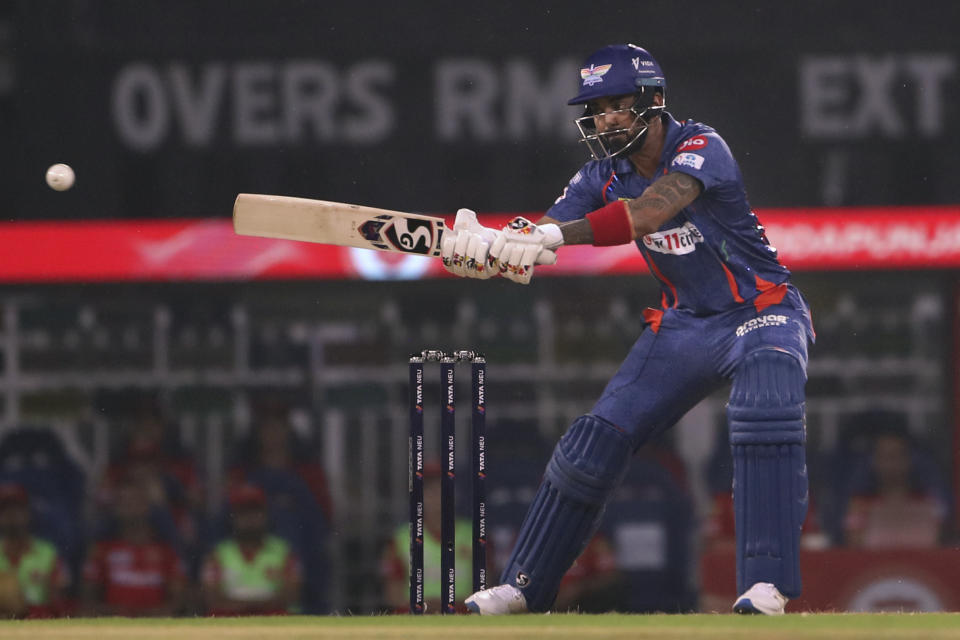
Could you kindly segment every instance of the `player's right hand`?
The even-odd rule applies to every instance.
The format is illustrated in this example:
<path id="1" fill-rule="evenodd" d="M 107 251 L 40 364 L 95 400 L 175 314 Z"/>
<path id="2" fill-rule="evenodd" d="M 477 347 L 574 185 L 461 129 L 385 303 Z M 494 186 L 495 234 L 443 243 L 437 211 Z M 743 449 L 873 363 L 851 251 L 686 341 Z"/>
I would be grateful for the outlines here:
<path id="1" fill-rule="evenodd" d="M 478 222 L 475 211 L 461 208 L 457 213 L 453 229 L 444 233 L 441 243 L 441 256 L 444 267 L 453 274 L 462 277 L 486 279 L 499 274 L 499 270 L 489 268 L 488 263 L 489 248 L 502 232 L 485 227 Z"/>
<path id="2" fill-rule="evenodd" d="M 535 265 L 551 265 L 557 262 L 556 249 L 564 244 L 562 233 L 558 225 L 552 223 L 537 225 L 522 217 L 517 217 L 510 221 L 490 248 L 491 265 L 495 266 L 504 278 L 522 284 L 528 284 L 532 277 Z"/>

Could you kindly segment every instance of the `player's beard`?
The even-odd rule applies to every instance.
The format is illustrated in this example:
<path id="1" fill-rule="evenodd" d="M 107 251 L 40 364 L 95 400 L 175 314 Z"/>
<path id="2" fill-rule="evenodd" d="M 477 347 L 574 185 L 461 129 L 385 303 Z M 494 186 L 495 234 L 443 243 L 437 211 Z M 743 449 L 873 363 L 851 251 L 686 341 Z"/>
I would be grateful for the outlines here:
<path id="1" fill-rule="evenodd" d="M 612 147 L 614 147 L 618 149 L 622 147 L 627 144 L 632 136 L 632 134 L 628 129 L 627 131 L 612 135 L 608 136 L 608 139 Z"/>
<path id="2" fill-rule="evenodd" d="M 610 156 L 618 155 L 629 143 L 631 136 L 629 130 L 622 133 L 604 133 L 600 135 L 605 152 Z"/>
<path id="3" fill-rule="evenodd" d="M 652 120 L 648 120 L 642 117 L 638 116 L 627 133 L 623 134 L 625 144 L 622 148 L 619 146 L 620 140 L 617 140 L 619 151 L 616 153 L 621 156 L 626 156 L 640 151 L 643 147 L 647 138 Z M 642 130 L 639 135 L 635 132 Z"/>
<path id="4" fill-rule="evenodd" d="M 638 139 L 636 131 L 637 127 L 632 127 L 626 132 L 610 136 L 607 140 L 611 155 L 621 156 L 637 150 L 642 146 L 642 142 L 645 136 L 641 134 Z"/>
<path id="5" fill-rule="evenodd" d="M 605 142 L 608 152 L 611 156 L 623 156 L 638 150 L 642 146 L 642 142 L 645 136 L 641 131 L 645 131 L 648 126 L 647 121 L 636 115 L 630 124 L 626 129 L 619 133 L 611 133 L 604 136 Z"/>

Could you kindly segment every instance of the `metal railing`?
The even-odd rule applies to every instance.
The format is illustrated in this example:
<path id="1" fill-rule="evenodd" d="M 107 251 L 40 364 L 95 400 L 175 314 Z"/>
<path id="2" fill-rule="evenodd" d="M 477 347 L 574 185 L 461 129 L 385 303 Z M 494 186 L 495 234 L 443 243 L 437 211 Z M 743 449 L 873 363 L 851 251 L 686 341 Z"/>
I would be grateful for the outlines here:
<path id="1" fill-rule="evenodd" d="M 136 365 L 124 366 L 120 342 L 124 326 L 102 326 L 108 337 L 98 348 L 83 341 L 49 347 L 61 337 L 56 328 L 43 329 L 50 337 L 45 343 L 39 328 L 23 321 L 25 308 L 42 309 L 46 298 L 41 294 L 0 296 L 3 324 L 0 334 L 3 429 L 38 421 L 54 427 L 92 480 L 106 468 L 111 440 L 111 419 L 88 406 L 49 415 L 37 411 L 38 399 L 71 391 L 87 398 L 102 390 L 155 390 L 167 398 L 181 437 L 201 454 L 209 510 L 220 504 L 228 446 L 251 427 L 250 396 L 261 389 L 289 389 L 302 397 L 302 426 L 319 444 L 317 457 L 326 469 L 334 504 L 334 520 L 328 544 L 330 605 L 336 610 L 370 611 L 383 604 L 379 583 L 379 556 L 382 544 L 406 515 L 406 377 L 405 345 L 420 328 L 403 319 L 395 299 L 382 300 L 378 318 L 317 319 L 273 309 L 283 352 L 293 354 L 289 362 L 258 363 L 257 352 L 271 353 L 259 332 L 261 320 L 248 303 L 237 302 L 226 315 L 225 342 L 206 363 L 179 364 L 177 353 L 190 353 L 178 341 L 169 304 L 152 304 L 135 329 L 150 340 L 136 349 Z M 490 358 L 489 416 L 492 442 L 496 450 L 497 422 L 522 423 L 548 441 L 557 437 L 569 422 L 587 410 L 642 328 L 627 299 L 614 297 L 598 312 L 615 334 L 605 352 L 582 359 L 567 346 L 581 339 L 585 323 L 558 316 L 551 298 L 540 297 L 513 322 L 525 355 L 514 359 Z M 857 353 L 848 357 L 814 353 L 809 370 L 811 382 L 830 379 L 844 380 L 844 388 L 810 397 L 807 416 L 819 447 L 828 449 L 836 443 L 844 417 L 863 410 L 885 408 L 904 413 L 912 429 L 921 433 L 943 419 L 947 410 L 945 390 L 938 382 L 948 365 L 945 354 L 932 351 L 929 326 L 942 330 L 944 312 L 925 294 L 876 319 L 852 312 L 848 300 L 818 317 L 829 332 L 856 316 L 859 331 L 869 331 L 872 323 L 910 327 L 895 350 Z M 703 448 L 714 443 L 725 403 L 722 393 L 707 399 L 683 433 L 700 432 L 704 437 L 697 447 L 677 446 L 695 480 L 702 480 Z M 476 344 L 463 336 L 485 335 L 476 300 L 465 298 L 455 304 L 456 327 L 441 328 L 430 344 Z M 46 360 L 56 361 L 57 348 L 66 353 L 89 347 L 91 355 L 78 366 L 32 365 L 33 355 L 46 349 Z M 198 408 L 174 399 L 184 389 L 209 395 L 212 401 Z M 906 378 L 912 382 L 894 392 L 871 390 L 874 382 Z M 349 355 L 362 347 L 380 358 L 356 363 Z M 97 348 L 112 353 L 109 364 L 97 364 Z M 700 485 L 693 490 L 701 509 L 707 500 Z M 93 314 L 96 327 L 98 299 L 83 303 Z M 84 336 L 94 336 L 88 315 Z M 374 402 L 353 399 L 356 390 Z"/>

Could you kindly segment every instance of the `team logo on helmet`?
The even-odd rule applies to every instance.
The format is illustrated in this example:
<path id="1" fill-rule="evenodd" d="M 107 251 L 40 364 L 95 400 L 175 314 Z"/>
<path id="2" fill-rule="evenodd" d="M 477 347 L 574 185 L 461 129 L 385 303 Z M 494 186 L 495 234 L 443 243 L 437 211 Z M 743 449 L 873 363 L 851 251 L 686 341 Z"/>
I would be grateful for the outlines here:
<path id="1" fill-rule="evenodd" d="M 612 64 L 599 65 L 599 66 L 592 64 L 587 68 L 581 68 L 580 73 L 583 80 L 583 86 L 591 86 L 595 84 L 603 82 L 603 76 L 611 69 Z"/>

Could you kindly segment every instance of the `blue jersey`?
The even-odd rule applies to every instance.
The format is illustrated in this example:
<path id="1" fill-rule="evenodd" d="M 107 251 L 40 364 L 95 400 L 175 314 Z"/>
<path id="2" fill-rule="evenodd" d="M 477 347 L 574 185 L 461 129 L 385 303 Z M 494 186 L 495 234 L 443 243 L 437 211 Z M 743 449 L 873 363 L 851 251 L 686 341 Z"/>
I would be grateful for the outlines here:
<path id="1" fill-rule="evenodd" d="M 670 172 L 683 172 L 698 179 L 704 187 L 700 196 L 655 232 L 636 241 L 652 273 L 661 284 L 663 307 L 687 310 L 695 315 L 708 315 L 752 303 L 760 310 L 781 300 L 785 294 L 790 272 L 778 262 L 776 249 L 770 245 L 758 220 L 750 208 L 739 168 L 724 140 L 709 126 L 688 120 L 681 123 L 664 113 L 665 141 L 659 165 L 652 180 L 639 175 L 627 158 L 610 158 L 588 162 L 572 179 L 546 215 L 560 222 L 575 220 L 613 200 L 637 198 L 657 178 Z"/>

